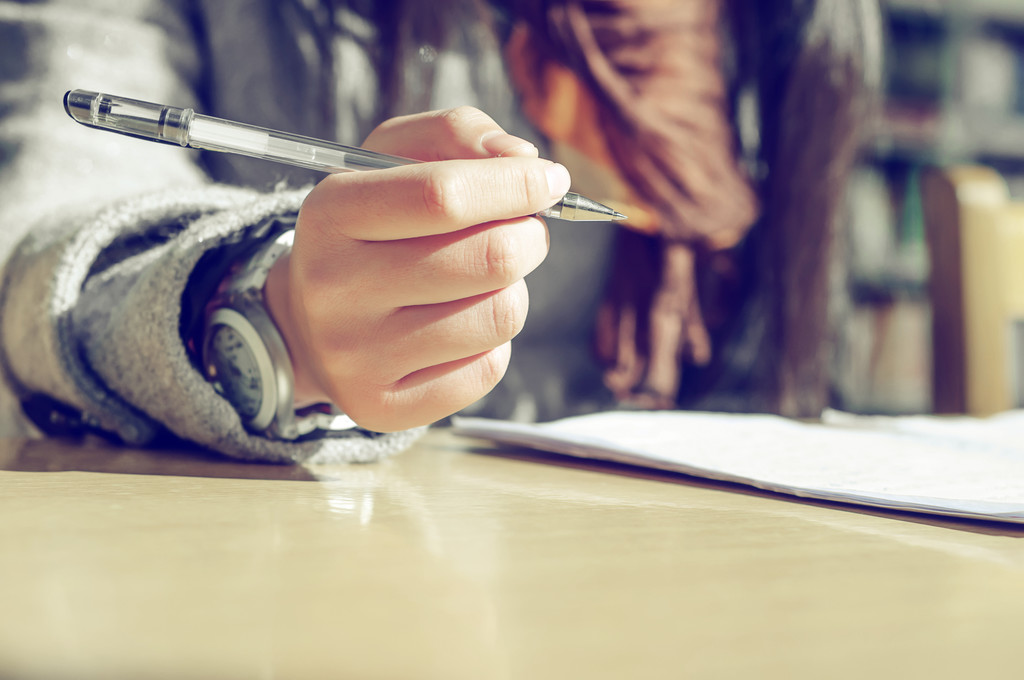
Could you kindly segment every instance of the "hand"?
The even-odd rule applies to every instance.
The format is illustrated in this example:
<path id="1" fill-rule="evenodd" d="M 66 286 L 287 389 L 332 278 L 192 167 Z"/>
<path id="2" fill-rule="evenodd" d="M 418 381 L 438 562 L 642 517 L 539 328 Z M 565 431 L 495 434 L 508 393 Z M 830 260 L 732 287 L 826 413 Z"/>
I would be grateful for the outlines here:
<path id="1" fill-rule="evenodd" d="M 503 132 L 488 116 L 474 109 L 466 107 L 393 119 L 379 126 L 364 143 L 367 148 L 428 162 L 384 170 L 330 175 L 312 190 L 299 212 L 293 252 L 274 265 L 265 290 L 268 306 L 286 341 L 296 375 L 296 405 L 332 401 L 360 426 L 377 431 L 392 431 L 432 423 L 482 398 L 503 376 L 510 358 L 510 341 L 524 325 L 529 300 L 524 279 L 547 255 L 548 237 L 545 223 L 533 214 L 554 204 L 569 190 L 570 178 L 564 167 L 538 158 L 534 145 Z"/>

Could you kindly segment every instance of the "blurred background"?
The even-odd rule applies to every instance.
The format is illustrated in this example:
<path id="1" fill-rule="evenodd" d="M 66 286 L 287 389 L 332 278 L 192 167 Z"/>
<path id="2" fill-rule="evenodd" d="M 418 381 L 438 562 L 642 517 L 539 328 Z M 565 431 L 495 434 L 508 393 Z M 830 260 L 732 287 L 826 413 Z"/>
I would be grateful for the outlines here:
<path id="1" fill-rule="evenodd" d="M 935 305 L 956 304 L 957 293 L 976 272 L 956 271 L 958 265 L 939 265 L 942 255 L 929 248 L 929 231 L 961 229 L 957 205 L 969 192 L 951 185 L 951 204 L 929 184 L 929 173 L 966 166 L 992 171 L 984 178 L 1004 184 L 983 197 L 985 202 L 1024 201 L 1024 0 L 881 0 L 886 64 L 881 105 L 848 192 L 847 277 L 850 304 L 840 330 L 843 350 L 839 353 L 837 405 L 847 410 L 887 414 L 970 411 L 987 412 L 1024 405 L 1024 315 L 1012 307 L 1024 292 L 1004 290 L 1015 285 L 1013 268 L 1024 272 L 1024 252 L 1011 250 L 1023 242 L 1024 214 L 1017 205 L 1014 220 L 984 227 L 993 233 L 989 257 L 973 268 L 982 270 L 982 302 L 968 303 L 952 321 L 965 335 L 999 340 L 995 347 L 954 350 L 952 358 L 941 344 L 958 341 L 956 330 L 943 329 L 937 350 L 934 313 L 946 314 Z M 950 401 L 948 390 L 970 392 L 970 350 L 996 361 L 995 374 L 1007 377 L 999 404 L 971 407 L 969 395 Z M 987 305 L 990 298 L 1007 296 L 993 320 L 971 329 L 970 311 Z M 1009 273 L 994 274 L 992 253 L 1004 252 Z M 964 258 L 959 241 L 954 244 L 953 263 Z M 950 379 L 956 385 L 935 385 L 936 375 Z M 941 288 L 952 280 L 957 286 Z"/>

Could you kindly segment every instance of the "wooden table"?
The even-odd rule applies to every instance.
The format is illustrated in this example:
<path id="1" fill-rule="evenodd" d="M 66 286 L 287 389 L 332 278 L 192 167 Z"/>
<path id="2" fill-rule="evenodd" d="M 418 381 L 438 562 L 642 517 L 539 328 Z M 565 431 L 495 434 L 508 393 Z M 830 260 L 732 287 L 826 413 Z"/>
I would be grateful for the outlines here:
<path id="1" fill-rule="evenodd" d="M 487 447 L 438 430 L 414 449 L 380 464 L 309 468 L 243 464 L 192 452 L 146 452 L 58 442 L 0 442 L 0 678 L 474 678 L 1020 678 L 1024 670 L 1020 642 L 1024 621 L 1024 531 L 1006 525 L 949 521 L 800 501 L 672 475 Z"/>

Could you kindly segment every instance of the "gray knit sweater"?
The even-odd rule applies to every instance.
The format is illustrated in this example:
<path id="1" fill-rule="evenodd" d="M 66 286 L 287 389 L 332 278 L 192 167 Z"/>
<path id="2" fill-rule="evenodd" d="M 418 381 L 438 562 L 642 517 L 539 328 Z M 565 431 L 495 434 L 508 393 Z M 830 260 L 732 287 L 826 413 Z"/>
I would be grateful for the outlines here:
<path id="1" fill-rule="evenodd" d="M 408 62 L 402 101 L 387 108 L 378 95 L 376 27 L 367 17 L 372 3 L 229 0 L 177 4 L 152 0 L 13 3 L 0 0 L 0 251 L 5 262 L 0 297 L 0 345 L 7 388 L 0 397 L 0 435 L 32 434 L 20 404 L 43 396 L 87 425 L 111 432 L 130 444 L 144 444 L 165 431 L 224 453 L 250 459 L 317 462 L 369 460 L 406 447 L 422 430 L 386 435 L 353 431 L 350 436 L 298 443 L 277 442 L 245 432 L 231 406 L 217 394 L 190 362 L 179 331 L 182 295 L 196 262 L 211 248 L 250 237 L 250 230 L 270 216 L 295 213 L 316 176 L 280 166 L 225 156 L 211 157 L 82 128 L 66 117 L 61 103 L 65 90 L 81 88 L 194 108 L 214 115 L 356 144 L 387 114 L 468 104 L 484 109 L 513 134 L 532 135 L 516 112 L 493 34 L 469 21 L 454 48 L 437 54 L 426 45 Z M 589 409 L 602 399 L 596 370 L 586 351 L 586 334 L 598 296 L 609 231 L 587 227 L 586 239 L 572 227 L 552 229 L 552 249 L 564 255 L 531 276 L 531 317 L 514 350 L 513 371 L 491 398 L 469 409 L 476 413 L 533 419 Z M 561 377 L 552 377 L 552 365 L 562 366 Z"/>

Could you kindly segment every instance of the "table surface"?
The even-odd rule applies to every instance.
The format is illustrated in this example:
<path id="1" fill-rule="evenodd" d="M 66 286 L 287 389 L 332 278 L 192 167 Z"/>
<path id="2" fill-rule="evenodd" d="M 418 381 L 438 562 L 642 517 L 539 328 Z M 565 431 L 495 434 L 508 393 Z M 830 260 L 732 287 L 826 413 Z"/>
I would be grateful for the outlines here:
<path id="1" fill-rule="evenodd" d="M 566 678 L 1021 677 L 1020 633 L 1024 623 L 1024 529 L 993 523 L 947 520 L 803 501 L 682 476 L 493 447 L 437 429 L 410 451 L 377 464 L 307 468 L 239 463 L 195 452 L 150 452 L 54 441 L 0 441 L 0 678 Z"/>

